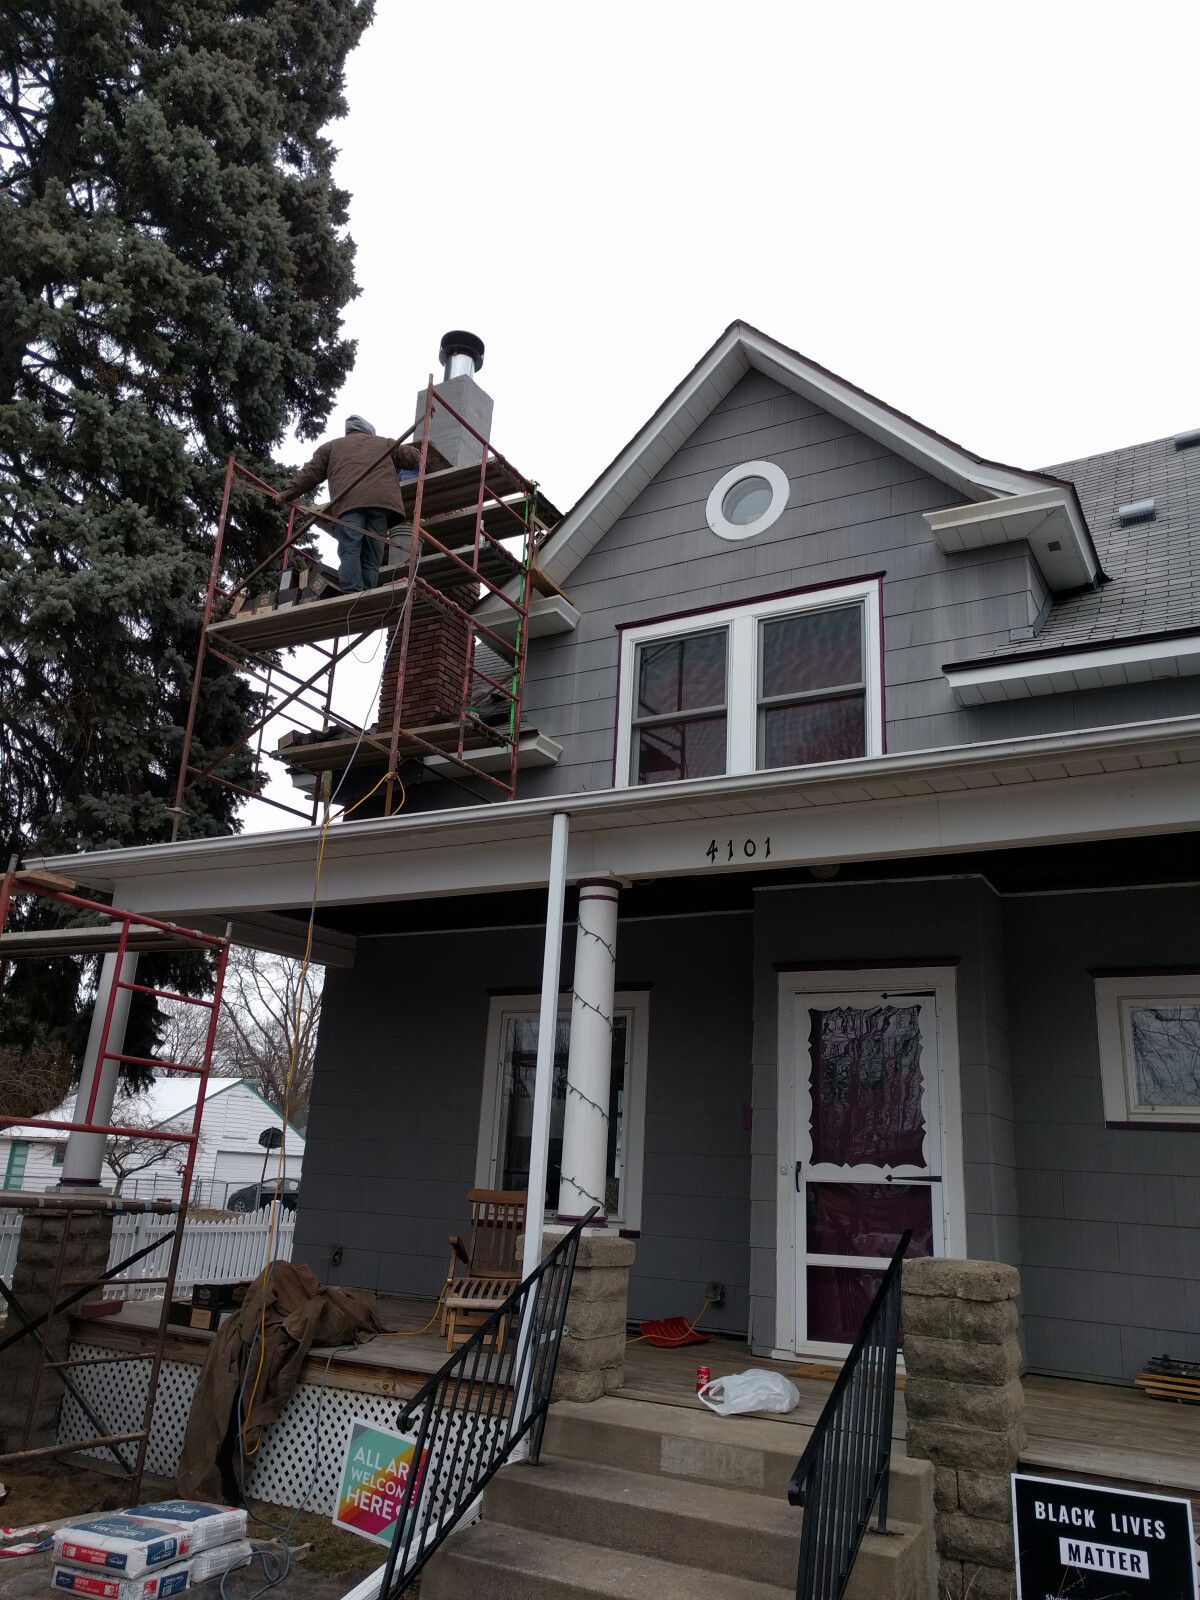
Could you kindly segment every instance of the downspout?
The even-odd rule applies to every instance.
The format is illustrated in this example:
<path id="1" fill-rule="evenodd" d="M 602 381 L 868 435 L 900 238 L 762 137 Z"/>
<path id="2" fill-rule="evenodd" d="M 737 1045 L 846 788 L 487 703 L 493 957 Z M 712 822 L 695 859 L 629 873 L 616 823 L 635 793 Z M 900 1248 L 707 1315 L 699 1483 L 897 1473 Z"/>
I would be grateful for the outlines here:
<path id="1" fill-rule="evenodd" d="M 523 1263 L 523 1278 L 535 1270 L 542 1258 L 543 1225 L 548 1168 L 548 1150 L 552 1103 L 555 1043 L 557 1024 L 569 824 L 568 813 L 557 812 L 553 820 L 534 1094 Z"/>

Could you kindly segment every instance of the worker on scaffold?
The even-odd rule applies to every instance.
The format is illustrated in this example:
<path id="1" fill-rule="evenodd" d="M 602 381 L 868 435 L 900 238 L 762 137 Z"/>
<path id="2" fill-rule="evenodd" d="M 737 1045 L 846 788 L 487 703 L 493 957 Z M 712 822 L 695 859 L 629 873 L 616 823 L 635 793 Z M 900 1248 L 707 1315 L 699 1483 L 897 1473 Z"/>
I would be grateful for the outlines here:
<path id="1" fill-rule="evenodd" d="M 330 496 L 329 510 L 338 520 L 333 525 L 339 552 L 339 581 L 343 594 L 376 587 L 381 556 L 389 525 L 405 519 L 411 512 L 405 503 L 401 478 L 415 478 L 420 464 L 420 446 L 378 437 L 372 424 L 358 414 L 347 417 L 344 437 L 324 442 L 308 462 L 281 491 L 284 501 L 292 501 L 328 480 Z M 446 464 L 439 452 L 430 444 L 427 465 L 435 471 Z"/>

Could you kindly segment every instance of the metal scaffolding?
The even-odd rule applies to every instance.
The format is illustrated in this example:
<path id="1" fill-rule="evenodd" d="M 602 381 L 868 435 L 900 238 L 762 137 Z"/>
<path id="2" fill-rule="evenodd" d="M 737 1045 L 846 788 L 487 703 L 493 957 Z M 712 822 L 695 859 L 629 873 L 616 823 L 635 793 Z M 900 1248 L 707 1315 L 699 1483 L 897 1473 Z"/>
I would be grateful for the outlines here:
<path id="1" fill-rule="evenodd" d="M 380 768 L 384 815 L 392 814 L 400 762 L 416 760 L 429 772 L 464 785 L 477 797 L 491 793 L 514 799 L 522 748 L 521 712 L 532 592 L 562 593 L 536 566 L 536 552 L 559 515 L 527 480 L 436 391 L 430 375 L 422 417 L 359 475 L 360 480 L 386 461 L 399 442 L 419 443 L 420 461 L 415 478 L 401 486 L 411 497 L 411 517 L 380 538 L 379 575 L 377 588 L 342 594 L 334 574 L 302 540 L 314 525 L 328 531 L 343 523 L 329 510 L 288 507 L 286 539 L 251 572 L 226 588 L 221 566 L 235 483 L 283 504 L 282 496 L 231 456 L 228 461 L 175 795 L 173 837 L 177 837 L 189 792 L 210 781 L 315 822 L 332 774 L 358 769 L 357 790 L 370 786 L 363 771 Z M 250 679 L 259 693 L 258 713 L 244 735 L 200 766 L 192 761 L 193 743 L 206 661 L 211 655 Z M 451 713 L 432 723 L 414 720 L 406 693 L 413 628 L 435 618 L 461 643 L 461 688 Z M 390 715 L 367 727 L 367 714 L 351 721 L 332 706 L 337 667 L 373 633 L 388 630 L 379 687 L 395 672 Z M 298 789 L 312 787 L 311 808 L 305 811 L 263 794 L 263 732 L 281 720 L 291 725 L 272 754 L 287 766 Z M 479 462 L 440 470 L 430 469 L 430 428 L 439 410 L 477 444 Z M 253 743 L 250 782 L 239 782 L 224 768 Z M 288 653 L 304 646 L 320 657 L 314 670 L 296 669 Z M 479 597 L 493 602 L 485 618 L 474 609 Z"/>
<path id="2" fill-rule="evenodd" d="M 179 1200 L 138 1201 L 91 1189 L 38 1192 L 0 1190 L 0 1208 L 57 1213 L 64 1217 L 44 1312 L 26 1308 L 0 1279 L 7 1316 L 0 1342 L 0 1354 L 24 1339 L 34 1339 L 36 1353 L 20 1449 L 0 1456 L 0 1466 L 99 1448 L 107 1449 L 130 1478 L 130 1505 L 138 1503 L 183 1236 L 230 941 L 79 897 L 70 882 L 44 873 L 18 870 L 14 859 L 0 882 L 0 989 L 13 959 L 116 955 L 88 1096 L 81 1112 L 82 1087 L 70 1119 L 1 1115 L 0 1129 L 14 1126 L 161 1141 L 185 1150 Z M 65 1350 L 55 1353 L 56 1319 L 104 1285 L 121 1286 L 125 1269 L 169 1242 L 171 1251 L 164 1275 L 137 1278 L 137 1284 L 162 1283 L 163 1295 L 155 1342 L 149 1353 L 71 1359 L 69 1334 Z M 197 1097 L 190 1131 L 130 1128 L 95 1118 L 102 1070 L 106 1062 L 188 1073 L 196 1078 Z M 200 1006 L 210 1013 L 200 1065 L 127 1055 L 112 1034 L 119 990 Z M 73 1222 L 81 1216 L 148 1211 L 177 1215 L 176 1227 L 104 1272 L 67 1276 Z M 71 1375 L 76 1369 L 147 1359 L 150 1367 L 141 1424 L 136 1431 L 113 1433 Z M 197 998 L 124 978 L 124 958 L 139 951 L 210 951 L 215 960 L 215 982 L 211 998 Z M 46 1376 L 53 1371 L 96 1431 L 95 1435 L 39 1447 L 29 1445 Z M 90 925 L 8 931 L 7 924 L 15 896 L 36 896 L 90 915 Z M 122 1448 L 136 1445 L 132 1461 Z"/>

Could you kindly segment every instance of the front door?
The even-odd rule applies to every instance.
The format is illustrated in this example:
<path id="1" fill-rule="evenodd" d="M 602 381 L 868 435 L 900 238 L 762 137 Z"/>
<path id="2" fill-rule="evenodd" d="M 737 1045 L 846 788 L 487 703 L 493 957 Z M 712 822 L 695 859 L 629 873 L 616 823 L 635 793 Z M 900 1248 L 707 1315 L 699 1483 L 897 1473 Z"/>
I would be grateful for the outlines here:
<path id="1" fill-rule="evenodd" d="M 887 989 L 795 992 L 792 1024 L 795 1057 L 793 1206 L 797 1349 L 837 1355 L 853 1342 L 886 1266 L 906 1228 L 912 1231 L 909 1255 L 945 1255 L 946 1245 L 942 1128 L 936 992 L 907 987 L 899 993 Z"/>

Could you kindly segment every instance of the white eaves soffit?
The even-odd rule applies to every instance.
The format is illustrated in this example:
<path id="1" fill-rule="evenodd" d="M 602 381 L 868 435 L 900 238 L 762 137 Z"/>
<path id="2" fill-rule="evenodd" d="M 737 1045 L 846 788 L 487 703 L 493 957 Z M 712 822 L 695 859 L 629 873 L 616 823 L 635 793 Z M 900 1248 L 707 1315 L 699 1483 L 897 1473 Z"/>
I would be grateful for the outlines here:
<path id="1" fill-rule="evenodd" d="M 1040 657 L 1018 655 L 995 661 L 946 666 L 942 669 L 958 704 L 968 706 L 1147 682 L 1158 679 L 1200 675 L 1200 633 L 1188 636 L 1076 650 L 1062 650 Z"/>
<path id="2" fill-rule="evenodd" d="M 1048 487 L 984 502 L 931 511 L 923 514 L 940 549 L 948 555 L 1000 544 L 1027 541 L 1050 591 L 1060 593 L 1094 585 L 1101 572 L 1093 543 L 1072 488 Z"/>
<path id="3" fill-rule="evenodd" d="M 979 458 L 745 323 L 734 322 L 563 519 L 539 553 L 539 566 L 557 584 L 565 584 L 574 570 L 678 450 L 747 373 L 755 369 L 817 405 L 964 495 L 972 504 L 1050 495 L 1043 517 L 1064 506 L 1064 525 L 1072 529 L 1066 563 L 1077 561 L 1079 572 L 1060 582 L 1045 574 L 1052 588 L 1079 587 L 1097 579 L 1101 568 L 1073 487 L 1040 474 L 1026 472 Z M 989 543 L 1008 538 L 1028 539 L 1030 533 L 1023 527 L 1006 535 L 994 527 Z"/>
<path id="4" fill-rule="evenodd" d="M 320 902 L 330 906 L 545 887 L 554 811 L 571 815 L 567 876 L 635 879 L 919 856 L 1198 829 L 1195 776 L 1200 769 L 1200 716 L 891 756 L 869 757 L 815 767 L 519 801 L 501 805 L 337 823 L 326 836 Z M 113 893 L 116 904 L 182 922 L 203 916 L 250 925 L 250 943 L 304 926 L 276 913 L 310 907 L 319 829 L 307 828 L 107 851 L 29 862 Z M 353 950 L 339 947 L 319 959 L 348 964 Z"/>

